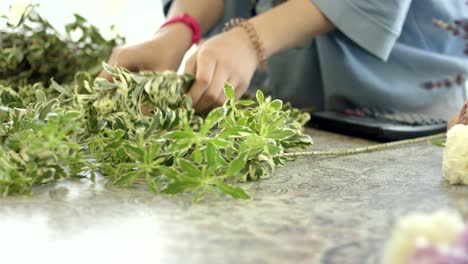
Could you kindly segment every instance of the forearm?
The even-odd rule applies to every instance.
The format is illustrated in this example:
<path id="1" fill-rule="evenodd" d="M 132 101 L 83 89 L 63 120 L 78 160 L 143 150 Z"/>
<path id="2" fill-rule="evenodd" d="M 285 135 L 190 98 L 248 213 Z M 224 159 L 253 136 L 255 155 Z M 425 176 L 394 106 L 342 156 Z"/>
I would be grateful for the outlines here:
<path id="1" fill-rule="evenodd" d="M 250 20 L 257 32 L 265 48 L 266 56 L 269 57 L 278 52 L 298 45 L 315 37 L 320 34 L 332 30 L 334 26 L 319 10 L 310 0 L 290 0 L 283 4 Z"/>
<path id="2" fill-rule="evenodd" d="M 192 16 L 199 22 L 202 33 L 206 33 L 211 28 L 212 28 L 221 17 L 224 10 L 224 0 L 173 0 L 167 16 L 169 18 L 186 13 Z M 192 46 L 192 31 L 185 25 L 181 23 L 174 23 L 161 28 L 156 35 L 156 39 L 163 38 L 169 38 L 174 40 L 173 50 L 179 50 L 182 55 Z"/>
<path id="3" fill-rule="evenodd" d="M 223 14 L 224 6 L 224 0 L 174 0 L 172 4 L 168 14 L 168 18 L 185 13 L 189 14 L 193 17 L 199 22 L 202 32 L 205 33 L 214 26 Z"/>

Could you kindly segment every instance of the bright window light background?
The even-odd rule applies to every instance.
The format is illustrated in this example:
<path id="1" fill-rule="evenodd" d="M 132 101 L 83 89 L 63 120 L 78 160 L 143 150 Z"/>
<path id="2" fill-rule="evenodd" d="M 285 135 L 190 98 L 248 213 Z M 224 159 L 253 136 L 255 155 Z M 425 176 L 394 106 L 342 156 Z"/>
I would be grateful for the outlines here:
<path id="1" fill-rule="evenodd" d="M 74 21 L 73 13 L 77 13 L 86 18 L 88 22 L 99 28 L 104 37 L 109 38 L 118 34 L 125 37 L 127 44 L 137 43 L 148 39 L 152 37 L 165 20 L 163 12 L 162 0 L 2 0 L 0 3 L 0 15 L 6 15 L 14 21 L 18 20 L 27 5 L 33 3 L 39 3 L 39 13 L 51 23 L 60 32 L 64 32 L 64 25 Z M 185 63 L 191 54 L 197 50 L 195 46 L 187 52 L 178 72 L 183 72 Z M 111 25 L 114 25 L 114 31 L 111 31 Z M 0 28 L 5 25 L 0 24 Z"/>
<path id="2" fill-rule="evenodd" d="M 110 29 L 110 25 L 115 25 L 115 31 L 126 38 L 128 43 L 133 43 L 150 38 L 164 21 L 164 16 L 162 10 L 162 1 L 158 0 L 55 0 L 2 0 L 0 3 L 0 14 L 6 14 L 16 20 L 21 14 L 26 6 L 31 3 L 36 3 L 40 4 L 39 13 L 48 20 L 53 26 L 62 31 L 65 24 L 74 21 L 73 13 L 78 13 L 87 19 L 90 23 L 96 26 L 100 29 L 104 36 L 109 37 L 115 34 Z"/>

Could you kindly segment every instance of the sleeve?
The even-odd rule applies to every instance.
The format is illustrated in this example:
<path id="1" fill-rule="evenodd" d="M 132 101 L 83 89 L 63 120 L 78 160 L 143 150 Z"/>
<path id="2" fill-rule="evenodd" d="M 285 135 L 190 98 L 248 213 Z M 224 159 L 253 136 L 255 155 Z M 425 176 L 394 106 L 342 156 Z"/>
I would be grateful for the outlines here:
<path id="1" fill-rule="evenodd" d="M 218 0 L 220 1 L 224 1 L 224 12 L 222 18 L 216 24 L 215 26 L 206 33 L 205 33 L 204 37 L 209 37 L 222 31 L 224 24 L 233 18 L 241 17 L 245 18 L 249 18 L 251 16 L 250 9 L 250 0 Z M 162 0 L 164 7 L 164 13 L 166 16 L 173 0 Z"/>
<path id="2" fill-rule="evenodd" d="M 311 0 L 327 18 L 346 36 L 368 52 L 385 61 L 387 60 L 395 43 L 401 32 L 412 0 Z"/>

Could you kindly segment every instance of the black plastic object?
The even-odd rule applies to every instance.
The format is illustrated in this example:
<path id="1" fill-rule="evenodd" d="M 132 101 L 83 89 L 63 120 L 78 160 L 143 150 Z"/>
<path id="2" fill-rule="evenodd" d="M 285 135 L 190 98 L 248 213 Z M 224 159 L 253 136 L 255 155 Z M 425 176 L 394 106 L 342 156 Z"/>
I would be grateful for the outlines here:
<path id="1" fill-rule="evenodd" d="M 447 124 L 445 120 L 414 113 L 401 113 L 389 111 L 381 111 L 366 109 L 347 109 L 341 112 L 321 112 L 311 113 L 311 119 L 308 125 L 317 128 L 354 136 L 381 141 L 394 141 L 432 135 L 446 131 Z"/>

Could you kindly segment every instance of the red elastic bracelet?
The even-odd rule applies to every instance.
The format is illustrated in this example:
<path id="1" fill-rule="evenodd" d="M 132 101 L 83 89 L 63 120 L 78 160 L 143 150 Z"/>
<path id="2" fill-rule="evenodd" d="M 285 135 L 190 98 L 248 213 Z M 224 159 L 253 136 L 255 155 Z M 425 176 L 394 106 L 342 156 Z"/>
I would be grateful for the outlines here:
<path id="1" fill-rule="evenodd" d="M 192 43 L 198 44 L 201 38 L 202 33 L 200 27 L 199 22 L 193 17 L 186 13 L 184 13 L 184 14 L 172 17 L 165 22 L 161 27 L 161 28 L 170 24 L 181 22 L 188 26 L 192 32 Z"/>

